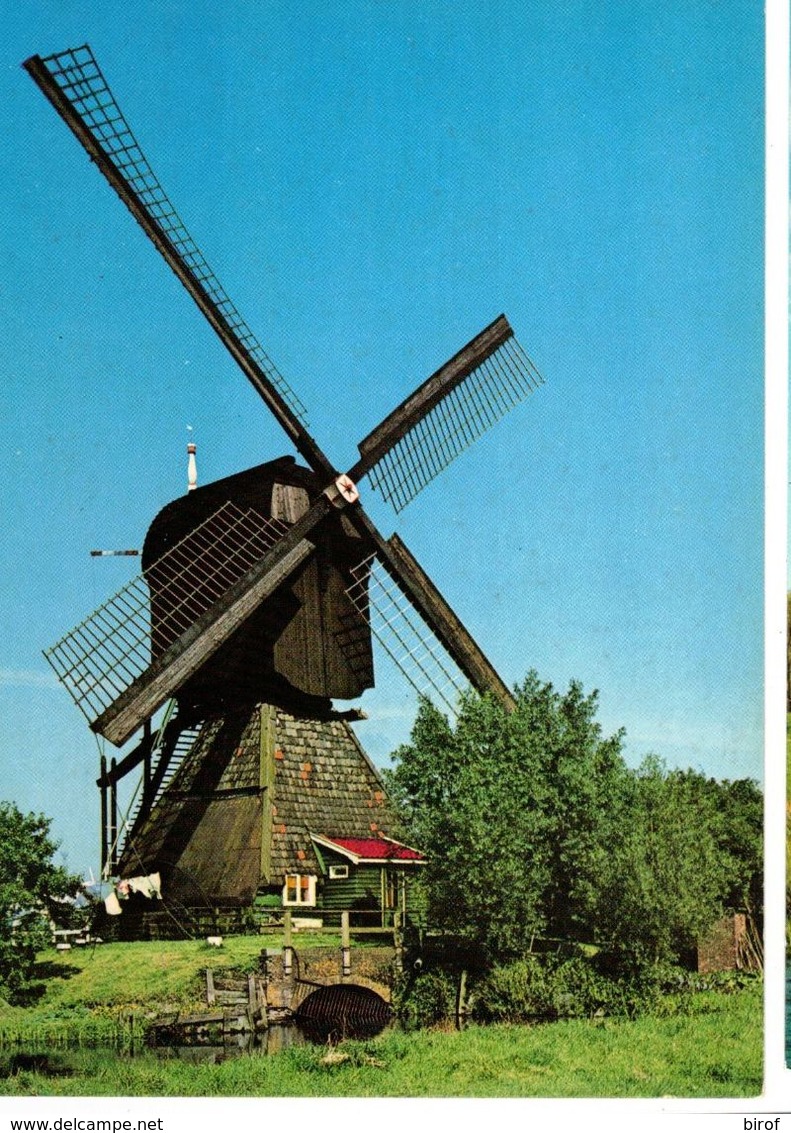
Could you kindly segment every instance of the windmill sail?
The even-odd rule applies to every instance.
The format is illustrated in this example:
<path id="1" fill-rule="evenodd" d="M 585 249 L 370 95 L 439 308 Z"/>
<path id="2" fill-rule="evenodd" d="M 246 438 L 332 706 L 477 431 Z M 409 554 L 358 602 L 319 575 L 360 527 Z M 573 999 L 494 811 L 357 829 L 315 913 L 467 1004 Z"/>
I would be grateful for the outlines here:
<path id="1" fill-rule="evenodd" d="M 376 555 L 371 555 L 352 572 L 356 580 L 347 592 L 376 639 L 418 694 L 428 697 L 442 710 L 455 713 L 459 695 L 468 686 L 464 676 L 441 647 L 426 622 L 418 613 L 400 585 L 384 568 Z"/>
<path id="2" fill-rule="evenodd" d="M 168 698 L 185 685 L 270 595 L 316 550 L 307 536 L 339 508 L 349 529 L 366 540 L 395 586 L 475 688 L 493 692 L 507 707 L 514 703 L 506 687 L 475 642 L 400 541 L 383 539 L 360 506 L 353 481 L 365 475 L 399 510 L 465 448 L 541 383 L 540 375 L 516 341 L 507 319 L 502 315 L 430 377 L 360 444 L 360 458 L 346 477 L 341 477 L 305 428 L 303 408 L 228 297 L 161 186 L 124 117 L 88 45 L 44 57 L 32 56 L 24 66 L 167 262 L 312 469 L 323 492 L 285 534 L 276 530 L 258 533 L 243 556 L 228 556 L 221 537 L 205 580 L 189 575 L 185 594 L 171 604 L 169 587 L 150 589 L 153 567 L 48 651 L 46 656 L 95 730 L 120 745 Z M 358 627 L 339 625 L 336 646 L 346 653 L 350 670 L 368 666 L 367 648 Z M 364 622 L 370 615 L 361 581 L 356 594 Z M 249 512 L 231 516 L 231 525 L 263 521 Z M 337 519 L 340 547 L 349 533 Z M 366 674 L 353 682 L 366 687 Z M 312 696 L 338 695 L 310 690 Z M 370 565 L 359 578 L 370 577 Z M 223 566 L 213 573 L 218 558 Z"/>
<path id="3" fill-rule="evenodd" d="M 146 683 L 147 677 L 187 635 L 195 637 L 195 628 L 262 562 L 274 545 L 282 545 L 285 525 L 251 511 L 243 512 L 229 502 L 45 652 L 45 656 L 92 727 L 116 743 L 121 743 L 173 693 L 178 681 L 171 673 L 164 681 L 156 702 L 147 701 L 130 725 L 125 716 L 120 735 L 112 707 L 124 702 L 132 688 Z M 216 649 L 220 642 L 214 640 L 203 649 L 204 660 L 212 644 Z M 307 554 L 312 546 L 303 540 Z"/>
<path id="4" fill-rule="evenodd" d="M 88 45 L 45 57 L 33 56 L 23 64 L 168 263 L 305 459 L 315 470 L 332 476 L 333 470 L 306 430 L 304 406 L 270 359 L 220 283 L 159 182 L 120 109 Z"/>
<path id="5" fill-rule="evenodd" d="M 502 314 L 429 378 L 358 445 L 361 459 L 349 473 L 353 480 L 367 474 L 372 485 L 399 511 L 465 449 L 543 382 L 541 375 L 519 344 L 507 319 Z"/>
<path id="6" fill-rule="evenodd" d="M 357 520 L 364 524 L 375 549 L 375 557 L 369 557 L 354 571 L 355 583 L 348 592 L 361 617 L 366 618 L 373 633 L 413 686 L 422 693 L 434 693 L 446 707 L 451 707 L 464 684 L 459 673 L 481 694 L 490 693 L 510 712 L 515 708 L 515 701 L 509 689 L 458 617 L 397 534 L 384 541 L 362 511 Z"/>

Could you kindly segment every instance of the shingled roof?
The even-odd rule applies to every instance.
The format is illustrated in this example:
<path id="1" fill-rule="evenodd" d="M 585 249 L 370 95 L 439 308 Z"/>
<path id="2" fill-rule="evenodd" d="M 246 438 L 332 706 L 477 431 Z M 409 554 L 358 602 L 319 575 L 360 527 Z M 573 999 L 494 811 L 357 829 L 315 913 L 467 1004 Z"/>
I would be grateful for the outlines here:
<path id="1" fill-rule="evenodd" d="M 317 831 L 327 838 L 372 846 L 398 832 L 395 816 L 387 800 L 381 778 L 346 721 L 338 719 L 306 719 L 266 705 L 255 705 L 205 721 L 196 741 L 156 805 L 124 851 L 119 871 L 122 877 L 158 870 L 183 885 L 190 884 L 211 904 L 250 903 L 260 886 L 281 887 L 288 872 L 319 873 L 320 868 L 310 832 Z"/>
<path id="2" fill-rule="evenodd" d="M 346 837 L 362 838 L 397 832 L 395 818 L 387 801 L 380 776 L 347 723 L 340 720 L 321 721 L 300 719 L 278 710 L 276 725 L 273 834 L 271 859 L 273 880 L 300 866 L 303 872 L 320 872 L 310 833 L 317 830 L 329 838 Z"/>

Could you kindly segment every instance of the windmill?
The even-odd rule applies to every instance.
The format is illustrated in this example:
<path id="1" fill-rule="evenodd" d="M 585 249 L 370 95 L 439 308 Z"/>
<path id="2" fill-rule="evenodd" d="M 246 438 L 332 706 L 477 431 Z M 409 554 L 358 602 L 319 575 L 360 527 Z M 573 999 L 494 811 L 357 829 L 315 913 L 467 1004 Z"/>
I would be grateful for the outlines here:
<path id="1" fill-rule="evenodd" d="M 376 772 L 348 726 L 359 710 L 338 711 L 332 701 L 356 699 L 373 684 L 372 633 L 393 657 L 415 687 L 449 708 L 466 682 L 512 709 L 512 694 L 399 536 L 382 537 L 360 502 L 357 484 L 364 479 L 399 511 L 467 446 L 534 390 L 542 380 L 502 314 L 445 363 L 359 443 L 359 460 L 345 473 L 339 471 L 309 433 L 303 406 L 238 312 L 166 195 L 124 117 L 88 45 L 45 57 L 31 56 L 23 65 L 168 264 L 280 425 L 304 464 L 287 455 L 197 489 L 167 505 L 153 520 L 143 546 L 142 573 L 44 654 L 97 734 L 119 747 L 140 734 L 133 749 L 101 770 L 103 865 L 121 876 L 157 871 L 173 889 L 197 888 L 209 903 L 248 904 L 268 888 L 296 904 L 315 905 L 316 876 L 349 881 L 348 868 L 384 862 L 415 866 L 421 857 L 387 837 L 392 821 Z M 142 768 L 142 794 L 120 858 L 116 786 L 125 775 Z"/>

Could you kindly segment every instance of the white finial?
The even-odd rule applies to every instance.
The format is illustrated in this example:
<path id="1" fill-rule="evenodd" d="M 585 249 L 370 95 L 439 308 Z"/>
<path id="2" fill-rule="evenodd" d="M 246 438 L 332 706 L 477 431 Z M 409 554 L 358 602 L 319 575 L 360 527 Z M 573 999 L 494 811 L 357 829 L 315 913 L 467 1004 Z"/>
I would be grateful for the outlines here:
<path id="1" fill-rule="evenodd" d="M 197 472 L 196 455 L 197 447 L 195 443 L 191 441 L 187 444 L 188 462 L 188 492 L 197 488 Z M 190 433 L 193 432 L 191 424 L 186 427 Z"/>

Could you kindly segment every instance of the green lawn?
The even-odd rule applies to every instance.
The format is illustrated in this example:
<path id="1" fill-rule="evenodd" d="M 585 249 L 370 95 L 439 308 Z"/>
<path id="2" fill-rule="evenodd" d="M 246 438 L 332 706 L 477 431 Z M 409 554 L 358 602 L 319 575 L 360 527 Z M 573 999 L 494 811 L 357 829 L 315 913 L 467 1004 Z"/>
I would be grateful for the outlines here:
<path id="1" fill-rule="evenodd" d="M 113 1038 L 119 1027 L 126 1031 L 131 1013 L 142 1027 L 147 1016 L 177 1008 L 183 1011 L 205 1007 L 205 967 L 248 970 L 255 967 L 262 948 L 282 946 L 282 938 L 278 936 L 227 937 L 219 950 L 199 941 L 108 943 L 91 948 L 75 948 L 63 954 L 50 949 L 39 957 L 40 997 L 25 1009 L 0 1004 L 0 1045 L 17 1039 L 51 1041 L 61 1037 L 84 1042 Z M 316 934 L 294 942 L 298 949 L 338 943 L 336 938 Z"/>
<path id="2" fill-rule="evenodd" d="M 387 1034 L 366 1043 L 344 1043 L 329 1053 L 326 1047 L 298 1046 L 276 1055 L 245 1055 L 212 1065 L 91 1048 L 91 1044 L 126 1032 L 130 1011 L 139 1022 L 165 1004 L 187 1008 L 201 1002 L 203 967 L 253 966 L 262 946 L 278 946 L 274 938 L 229 938 L 221 952 L 197 942 L 103 945 L 96 949 L 42 956 L 42 973 L 50 976 L 38 1002 L 27 1008 L 0 1007 L 0 1094 L 38 1096 L 440 1096 L 565 1097 L 588 1096 L 757 1096 L 761 1090 L 762 1010 L 760 985 L 731 994 L 705 993 L 692 998 L 692 1013 L 633 1020 L 565 1021 L 535 1026 L 497 1026 Z M 40 1067 L 27 1056 L 33 1050 L 47 1050 L 48 1067 Z M 327 942 L 326 938 L 306 938 L 298 947 Z M 65 1046 L 65 1039 L 82 1043 L 79 1049 Z"/>

